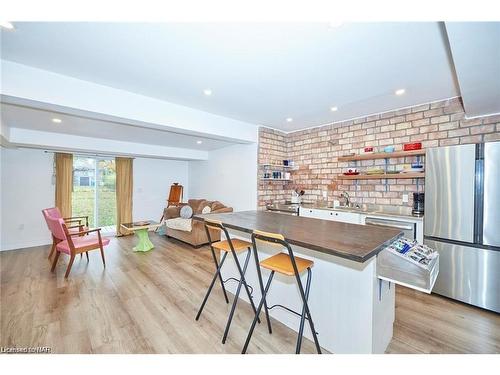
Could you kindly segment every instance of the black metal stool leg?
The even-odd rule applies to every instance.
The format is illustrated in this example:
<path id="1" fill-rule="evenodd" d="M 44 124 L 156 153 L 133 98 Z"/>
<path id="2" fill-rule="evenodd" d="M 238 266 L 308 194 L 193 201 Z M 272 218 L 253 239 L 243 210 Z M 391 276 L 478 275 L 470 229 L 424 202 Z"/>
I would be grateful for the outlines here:
<path id="1" fill-rule="evenodd" d="M 247 349 L 256 324 L 257 322 L 258 316 L 266 300 L 266 296 L 271 284 L 275 271 L 271 271 L 267 284 L 263 292 L 263 294 L 253 321 L 246 339 L 244 346 L 242 350 L 242 354 L 245 354 Z"/>
<path id="2" fill-rule="evenodd" d="M 261 292 L 261 296 L 265 295 L 264 294 L 264 288 L 260 266 L 256 246 L 254 239 L 252 239 L 253 245 L 254 258 L 255 258 L 257 272 L 259 284 Z M 267 302 L 264 298 L 264 304 L 265 312 L 268 328 L 269 333 L 272 334 L 272 330 L 267 303 Z"/>
<path id="3" fill-rule="evenodd" d="M 214 285 L 216 280 L 218 277 L 220 278 L 224 293 L 225 295 L 225 291 L 223 283 L 221 278 L 220 271 L 223 265 L 227 255 L 227 253 L 224 253 L 222 257 L 220 265 L 216 262 L 216 259 L 214 259 L 216 263 L 217 268 L 213 278 L 205 296 L 201 306 L 196 316 L 195 320 L 198 320 L 206 303 Z M 227 302 L 227 298 L 227 294 L 226 297 Z"/>
<path id="4" fill-rule="evenodd" d="M 256 311 L 256 308 L 251 294 L 247 283 L 245 278 L 247 265 L 248 265 L 249 258 L 251 251 L 250 247 L 248 250 L 247 256 L 245 260 L 245 265 L 243 270 L 241 270 L 241 267 L 235 255 L 235 259 L 236 265 L 240 274 L 240 276 L 243 281 L 243 286 L 244 286 L 252 308 L 254 312 L 255 315 Z M 258 318 L 258 323 L 260 323 L 260 318 Z"/>
<path id="5" fill-rule="evenodd" d="M 240 279 L 234 298 L 232 306 L 225 329 L 222 340 L 222 343 L 225 344 L 234 313 L 235 311 L 242 285 L 245 283 L 244 277 L 248 264 L 250 254 L 248 251 L 245 261 L 244 266 L 242 271 L 237 258 L 237 254 L 233 253 L 234 259 L 235 257 L 235 262 L 240 273 Z"/>
<path id="6" fill-rule="evenodd" d="M 314 341 L 318 354 L 321 354 L 321 350 L 317 336 L 314 326 L 313 320 L 312 320 L 309 308 L 302 284 L 300 279 L 300 275 L 296 272 L 296 274 L 295 274 L 299 290 L 304 306 L 303 306 L 305 310 Z"/>
<path id="7" fill-rule="evenodd" d="M 305 319 L 305 304 L 303 304 L 303 305 L 300 324 L 298 334 L 296 349 L 296 354 L 300 354 L 302 340 L 304 327 Z M 306 302 L 308 299 L 310 289 L 311 277 L 312 273 L 310 268 L 307 268 L 307 272 L 308 272 L 306 285 L 305 296 Z"/>
<path id="8" fill-rule="evenodd" d="M 217 256 L 216 258 L 215 252 L 211 246 L 212 257 L 216 266 L 216 271 L 218 275 L 223 292 L 225 300 L 228 305 L 229 301 L 227 294 L 222 277 L 220 271 L 222 267 L 222 264 L 219 268 L 219 265 L 217 261 Z M 221 264 L 222 262 L 222 260 L 227 256 L 227 252 L 223 254 L 223 259 L 221 259 Z"/>

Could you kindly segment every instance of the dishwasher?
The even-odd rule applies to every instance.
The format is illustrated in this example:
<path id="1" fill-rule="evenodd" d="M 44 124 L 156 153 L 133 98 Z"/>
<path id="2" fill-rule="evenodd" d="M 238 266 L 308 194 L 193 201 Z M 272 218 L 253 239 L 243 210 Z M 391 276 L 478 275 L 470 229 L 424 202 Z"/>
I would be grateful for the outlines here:
<path id="1" fill-rule="evenodd" d="M 369 225 L 390 228 L 401 230 L 404 234 L 403 236 L 408 239 L 415 240 L 416 238 L 416 223 L 402 220 L 387 219 L 383 219 L 378 217 L 370 217 L 368 215 L 365 219 L 365 225 Z"/>

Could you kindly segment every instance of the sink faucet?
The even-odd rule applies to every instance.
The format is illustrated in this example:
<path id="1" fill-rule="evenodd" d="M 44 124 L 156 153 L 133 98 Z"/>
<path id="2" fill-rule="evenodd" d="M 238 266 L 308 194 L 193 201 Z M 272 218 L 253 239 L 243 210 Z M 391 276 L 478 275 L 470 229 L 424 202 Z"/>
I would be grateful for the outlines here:
<path id="1" fill-rule="evenodd" d="M 342 191 L 341 195 L 339 195 L 343 198 L 345 198 L 347 208 L 348 207 L 350 206 L 350 198 L 349 194 L 345 191 Z"/>

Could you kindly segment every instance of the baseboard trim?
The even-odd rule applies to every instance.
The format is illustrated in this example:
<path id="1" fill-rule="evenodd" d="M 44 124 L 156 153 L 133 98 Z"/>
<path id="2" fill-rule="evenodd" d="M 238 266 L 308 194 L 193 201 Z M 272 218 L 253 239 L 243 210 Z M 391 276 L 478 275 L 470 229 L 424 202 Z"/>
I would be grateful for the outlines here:
<path id="1" fill-rule="evenodd" d="M 24 249 L 34 247 L 42 246 L 51 245 L 52 241 L 44 239 L 40 239 L 38 240 L 26 241 L 14 243 L 6 244 L 2 244 L 1 249 L 0 247 L 0 252 L 7 251 L 21 250 Z"/>

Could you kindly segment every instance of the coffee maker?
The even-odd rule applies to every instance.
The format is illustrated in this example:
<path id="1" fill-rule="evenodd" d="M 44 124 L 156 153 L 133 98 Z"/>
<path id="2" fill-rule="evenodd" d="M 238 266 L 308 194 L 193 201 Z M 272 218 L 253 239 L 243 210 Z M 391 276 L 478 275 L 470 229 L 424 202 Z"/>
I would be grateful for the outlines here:
<path id="1" fill-rule="evenodd" d="M 413 204 L 412 215 L 415 216 L 423 216 L 424 212 L 424 193 L 413 193 Z"/>

